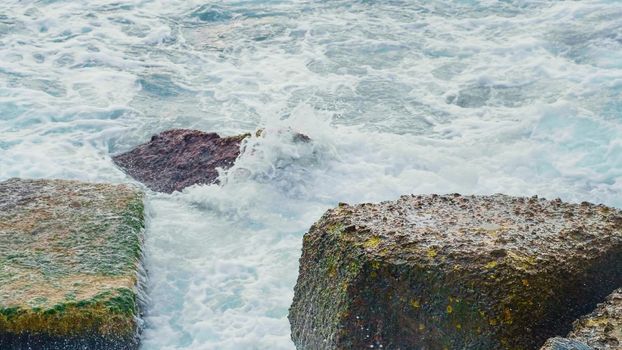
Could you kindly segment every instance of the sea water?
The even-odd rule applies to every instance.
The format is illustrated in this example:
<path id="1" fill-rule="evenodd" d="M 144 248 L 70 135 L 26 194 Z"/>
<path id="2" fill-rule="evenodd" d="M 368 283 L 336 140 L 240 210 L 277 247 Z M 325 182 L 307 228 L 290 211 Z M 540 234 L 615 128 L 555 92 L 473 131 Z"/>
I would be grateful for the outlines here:
<path id="1" fill-rule="evenodd" d="M 112 164 L 110 156 L 128 150 L 158 132 L 172 128 L 191 128 L 231 135 L 266 128 L 265 138 L 251 138 L 235 167 L 221 174 L 222 186 L 195 186 L 171 195 L 147 192 L 146 264 L 149 274 L 149 305 L 146 311 L 142 349 L 292 349 L 287 313 L 292 299 L 304 231 L 326 210 L 340 202 L 359 203 L 394 199 L 402 194 L 440 193 L 536 195 L 575 202 L 590 201 L 622 208 L 622 2 L 615 0 L 590 1 L 494 0 L 225 1 L 171 0 L 3 0 L 0 4 L 0 181 L 11 177 L 60 178 L 113 182 L 134 182 Z M 294 143 L 282 131 L 290 128 L 310 136 L 312 143 Z"/>

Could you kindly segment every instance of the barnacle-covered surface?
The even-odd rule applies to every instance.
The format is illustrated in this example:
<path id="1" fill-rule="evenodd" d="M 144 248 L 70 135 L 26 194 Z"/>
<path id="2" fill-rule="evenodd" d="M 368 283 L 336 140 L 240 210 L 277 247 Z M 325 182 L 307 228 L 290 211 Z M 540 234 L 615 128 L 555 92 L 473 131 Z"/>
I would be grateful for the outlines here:
<path id="1" fill-rule="evenodd" d="M 539 198 L 518 198 L 501 195 L 487 196 L 465 196 L 455 195 L 404 196 L 396 201 L 351 206 L 344 203 L 328 212 L 305 234 L 299 276 L 289 317 L 294 342 L 299 349 L 348 349 L 352 348 L 419 349 L 538 349 L 551 335 L 568 333 L 573 320 L 586 313 L 622 282 L 622 213 L 616 209 L 587 203 L 569 205 L 559 200 L 549 201 Z"/>
<path id="2" fill-rule="evenodd" d="M 133 349 L 138 347 L 139 319 L 139 275 L 144 221 L 142 192 L 125 185 L 98 184 L 63 180 L 29 180 L 11 179 L 0 183 L 0 348 L 75 349 Z"/>
<path id="3" fill-rule="evenodd" d="M 622 349 L 622 287 L 607 297 L 606 301 L 602 303 L 591 313 L 578 319 L 574 324 L 573 330 L 569 333 L 567 338 L 556 337 L 549 340 L 541 350 L 615 350 Z"/>

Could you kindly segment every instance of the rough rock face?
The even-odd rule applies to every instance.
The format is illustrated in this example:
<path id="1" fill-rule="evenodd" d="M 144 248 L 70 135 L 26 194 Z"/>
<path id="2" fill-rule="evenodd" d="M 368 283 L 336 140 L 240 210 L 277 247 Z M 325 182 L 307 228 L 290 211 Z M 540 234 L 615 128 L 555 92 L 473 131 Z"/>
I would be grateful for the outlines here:
<path id="1" fill-rule="evenodd" d="M 173 129 L 153 136 L 149 142 L 143 144 L 128 152 L 113 157 L 114 162 L 131 176 L 155 191 L 171 193 L 195 184 L 210 184 L 216 182 L 218 175 L 217 168 L 227 169 L 233 165 L 235 160 L 240 155 L 240 142 L 251 134 L 246 134 L 230 137 L 221 137 L 215 133 L 207 133 L 195 130 Z"/>
<path id="2" fill-rule="evenodd" d="M 604 303 L 600 304 L 593 312 L 581 318 L 574 323 L 573 329 L 566 339 L 558 337 L 550 339 L 541 350 L 617 350 L 622 349 L 622 287 L 613 292 Z"/>
<path id="3" fill-rule="evenodd" d="M 11 179 L 0 183 L 0 349 L 64 349 L 138 349 L 140 301 L 138 296 L 143 224 L 143 194 L 132 187 L 121 185 L 98 184 L 61 180 L 29 180 Z"/>
<path id="4" fill-rule="evenodd" d="M 358 349 L 369 348 L 400 349 L 537 349 L 551 336 L 568 332 L 573 320 L 589 311 L 612 290 L 622 284 L 622 212 L 607 207 L 583 203 L 579 205 L 533 198 L 516 198 L 502 195 L 486 196 L 462 196 L 456 195 L 404 196 L 397 201 L 351 206 L 344 204 L 327 212 L 305 235 L 299 275 L 289 316 L 293 341 L 299 349 Z"/>

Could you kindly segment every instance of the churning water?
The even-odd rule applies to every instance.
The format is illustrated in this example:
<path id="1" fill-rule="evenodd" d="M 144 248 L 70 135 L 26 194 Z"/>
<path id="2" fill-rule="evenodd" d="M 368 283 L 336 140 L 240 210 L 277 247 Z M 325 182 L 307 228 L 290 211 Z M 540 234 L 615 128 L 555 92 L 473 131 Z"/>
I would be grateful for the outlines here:
<path id="1" fill-rule="evenodd" d="M 148 214 L 146 261 L 150 276 L 150 298 L 143 349 L 292 349 L 286 315 L 293 294 L 303 233 L 328 208 L 340 202 L 380 201 L 409 193 L 496 193 L 558 197 L 571 201 L 590 201 L 622 207 L 622 4 L 619 0 L 583 1 L 523 0 L 350 0 L 310 1 L 108 0 L 3 0 L 0 4 L 0 181 L 14 176 L 30 178 L 67 178 L 114 182 L 131 182 L 109 158 L 147 140 L 152 134 L 171 128 L 194 128 L 229 135 L 265 127 L 269 130 L 295 129 L 312 137 L 313 144 L 296 144 L 274 131 L 262 139 L 252 139 L 235 167 L 221 176 L 225 186 L 196 186 L 172 195 L 150 193 L 147 200 Z"/>

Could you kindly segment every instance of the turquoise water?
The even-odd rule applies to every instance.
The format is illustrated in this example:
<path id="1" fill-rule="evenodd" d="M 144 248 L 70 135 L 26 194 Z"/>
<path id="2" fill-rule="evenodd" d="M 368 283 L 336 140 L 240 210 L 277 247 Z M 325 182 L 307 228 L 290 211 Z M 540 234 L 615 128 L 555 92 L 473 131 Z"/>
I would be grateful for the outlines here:
<path id="1" fill-rule="evenodd" d="M 230 135 L 259 128 L 300 130 L 315 141 L 311 144 L 294 144 L 274 131 L 264 139 L 253 139 L 233 170 L 221 175 L 224 186 L 197 186 L 172 195 L 149 193 L 146 263 L 149 270 L 150 305 L 145 320 L 144 349 L 292 349 L 286 315 L 293 293 L 303 233 L 326 209 L 339 203 L 387 200 L 406 193 L 503 193 L 596 202 L 622 207 L 622 4 L 618 1 L 246 1 L 145 0 L 111 1 L 27 1 L 8 0 L 0 2 L 0 180 L 12 177 L 50 177 L 115 182 L 132 182 L 112 164 L 110 156 L 147 140 L 152 134 L 171 128 L 195 128 Z"/>

